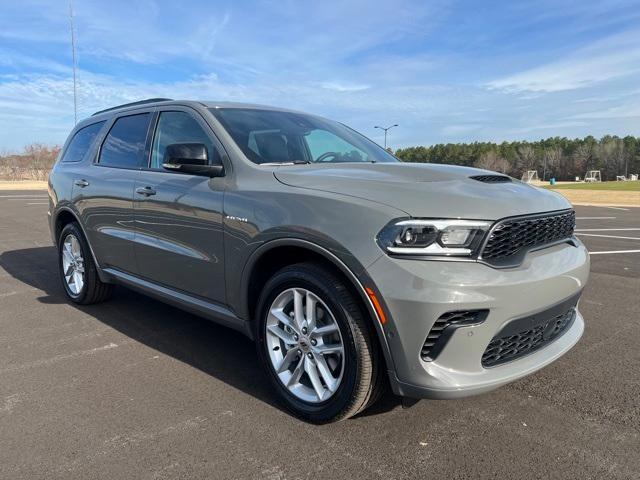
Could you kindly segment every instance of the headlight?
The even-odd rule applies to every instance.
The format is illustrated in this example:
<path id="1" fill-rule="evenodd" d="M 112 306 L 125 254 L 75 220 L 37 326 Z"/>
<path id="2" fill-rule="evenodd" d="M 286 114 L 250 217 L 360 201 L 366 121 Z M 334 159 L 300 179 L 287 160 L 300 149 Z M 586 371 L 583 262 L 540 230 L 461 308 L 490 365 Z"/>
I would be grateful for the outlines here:
<path id="1" fill-rule="evenodd" d="M 481 242 L 492 222 L 472 220 L 411 219 L 395 221 L 389 224 L 379 233 L 377 240 L 381 247 L 388 253 L 401 255 L 463 256 L 467 257 L 475 255 Z"/>

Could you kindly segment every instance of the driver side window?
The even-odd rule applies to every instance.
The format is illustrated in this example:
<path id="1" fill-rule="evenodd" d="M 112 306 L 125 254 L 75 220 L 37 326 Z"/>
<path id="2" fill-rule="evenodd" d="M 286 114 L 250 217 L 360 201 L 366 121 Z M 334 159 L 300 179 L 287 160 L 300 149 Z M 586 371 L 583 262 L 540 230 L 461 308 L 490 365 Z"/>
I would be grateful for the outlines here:
<path id="1" fill-rule="evenodd" d="M 161 112 L 154 137 L 152 151 L 150 169 L 162 169 L 163 160 L 166 148 L 169 145 L 179 143 L 197 143 L 204 144 L 207 149 L 210 164 L 214 165 L 222 163 L 219 152 L 207 134 L 196 120 L 189 114 L 185 112 L 175 111 Z"/>
<path id="2" fill-rule="evenodd" d="M 364 152 L 341 138 L 326 130 L 319 129 L 315 129 L 305 136 L 309 150 L 314 162 L 329 152 L 337 154 L 337 155 L 326 156 L 327 160 L 334 161 L 368 161 L 368 155 Z"/>

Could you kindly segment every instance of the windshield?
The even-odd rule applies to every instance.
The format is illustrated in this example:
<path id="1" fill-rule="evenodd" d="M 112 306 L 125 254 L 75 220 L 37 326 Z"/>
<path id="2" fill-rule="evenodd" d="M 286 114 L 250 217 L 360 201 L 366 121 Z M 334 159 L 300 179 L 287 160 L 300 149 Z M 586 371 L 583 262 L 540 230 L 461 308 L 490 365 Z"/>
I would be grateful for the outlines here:
<path id="1" fill-rule="evenodd" d="M 252 161 L 259 164 L 274 163 L 334 163 L 357 162 L 399 162 L 396 158 L 375 143 L 351 129 L 339 123 L 304 114 L 269 110 L 232 108 L 209 109 L 222 124 L 246 156 Z"/>

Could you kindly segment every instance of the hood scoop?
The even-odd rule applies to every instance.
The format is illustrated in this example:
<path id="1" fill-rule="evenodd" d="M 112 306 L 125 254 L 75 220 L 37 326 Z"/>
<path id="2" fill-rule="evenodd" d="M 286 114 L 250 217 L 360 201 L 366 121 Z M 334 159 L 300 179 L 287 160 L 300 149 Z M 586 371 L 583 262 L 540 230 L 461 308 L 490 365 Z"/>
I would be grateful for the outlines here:
<path id="1" fill-rule="evenodd" d="M 505 175 L 477 175 L 473 176 L 468 177 L 470 178 L 484 183 L 506 183 L 511 182 L 511 178 Z"/>

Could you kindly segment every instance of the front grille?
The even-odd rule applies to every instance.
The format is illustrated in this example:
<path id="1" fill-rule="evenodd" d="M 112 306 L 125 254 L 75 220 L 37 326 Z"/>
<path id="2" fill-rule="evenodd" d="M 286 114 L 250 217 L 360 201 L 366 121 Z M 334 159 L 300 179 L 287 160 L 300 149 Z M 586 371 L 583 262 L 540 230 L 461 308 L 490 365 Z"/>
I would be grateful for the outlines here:
<path id="1" fill-rule="evenodd" d="M 515 259 L 530 249 L 572 237 L 575 224 L 575 212 L 571 210 L 553 214 L 548 214 L 513 218 L 500 221 L 492 228 L 487 241 L 481 252 L 481 258 L 490 263 L 498 263 Z"/>
<path id="2" fill-rule="evenodd" d="M 421 350 L 421 358 L 426 361 L 433 361 L 444 347 L 457 327 L 481 323 L 487 316 L 489 310 L 470 310 L 468 311 L 453 311 L 445 313 L 438 318 L 430 330 Z"/>
<path id="3" fill-rule="evenodd" d="M 511 178 L 507 176 L 503 175 L 477 175 L 469 177 L 470 178 L 481 182 L 488 183 L 504 183 L 511 182 Z"/>
<path id="4" fill-rule="evenodd" d="M 578 295 L 563 304 L 540 314 L 510 322 L 491 340 L 482 357 L 482 367 L 491 367 L 515 360 L 544 347 L 552 342 L 560 336 L 569 328 L 576 316 L 575 306 Z"/>

